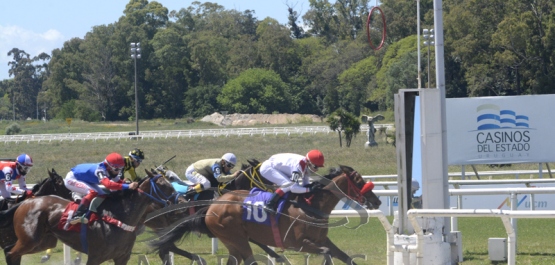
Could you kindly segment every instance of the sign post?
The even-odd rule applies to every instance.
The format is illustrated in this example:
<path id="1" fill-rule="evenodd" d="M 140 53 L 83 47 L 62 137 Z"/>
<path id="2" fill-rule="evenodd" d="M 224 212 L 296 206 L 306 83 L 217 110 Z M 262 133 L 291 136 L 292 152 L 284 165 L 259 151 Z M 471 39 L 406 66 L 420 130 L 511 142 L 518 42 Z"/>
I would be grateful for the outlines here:
<path id="1" fill-rule="evenodd" d="M 66 118 L 66 121 L 68 125 L 69 130 L 69 134 L 71 131 L 70 132 L 70 127 L 72 120 L 72 118 Z"/>

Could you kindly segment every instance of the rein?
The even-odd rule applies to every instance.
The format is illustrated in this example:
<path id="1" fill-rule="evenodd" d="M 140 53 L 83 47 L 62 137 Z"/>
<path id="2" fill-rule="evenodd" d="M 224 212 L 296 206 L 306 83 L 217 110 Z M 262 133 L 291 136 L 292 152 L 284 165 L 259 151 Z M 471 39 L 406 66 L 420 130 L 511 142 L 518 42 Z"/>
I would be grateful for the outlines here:
<path id="1" fill-rule="evenodd" d="M 169 205 L 169 200 L 173 195 L 168 196 L 161 191 L 159 187 L 156 184 L 157 179 L 161 177 L 163 175 L 157 175 L 149 180 L 151 184 L 151 188 L 149 193 L 144 192 L 144 191 L 139 188 L 137 189 L 140 193 L 145 195 L 151 199 L 152 200 L 164 206 L 165 207 Z"/>
<path id="2" fill-rule="evenodd" d="M 258 169 L 261 165 L 262 164 L 258 164 L 251 169 L 253 173 L 249 174 L 246 170 L 240 170 L 240 171 L 250 182 L 250 189 L 256 187 L 264 191 L 272 192 L 273 190 L 270 188 L 266 187 L 261 176 L 258 171 Z M 227 185 L 220 185 L 218 192 L 221 196 L 221 190 L 222 190 L 231 182 L 229 182 L 225 184 Z M 237 178 L 235 178 L 234 181 L 237 181 Z"/>
<path id="3" fill-rule="evenodd" d="M 365 198 L 363 194 L 361 193 L 361 189 L 356 186 L 356 185 L 351 178 L 356 174 L 357 174 L 357 171 L 353 171 L 347 176 L 344 172 L 343 174 L 346 178 L 348 183 L 347 194 L 344 194 L 342 191 L 341 193 L 346 196 L 350 199 L 356 201 L 361 204 L 364 204 Z"/>

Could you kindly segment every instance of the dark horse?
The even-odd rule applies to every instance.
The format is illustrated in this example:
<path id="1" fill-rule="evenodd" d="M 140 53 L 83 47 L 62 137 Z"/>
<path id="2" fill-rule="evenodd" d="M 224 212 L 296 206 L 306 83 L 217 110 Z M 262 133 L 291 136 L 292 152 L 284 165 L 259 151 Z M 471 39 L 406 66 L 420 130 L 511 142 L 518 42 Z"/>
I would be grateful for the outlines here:
<path id="1" fill-rule="evenodd" d="M 84 242 L 91 247 L 84 249 L 79 232 L 67 231 L 58 226 L 63 213 L 66 207 L 70 202 L 57 196 L 44 196 L 28 199 L 6 211 L 0 213 L 0 227 L 13 226 L 17 237 L 17 242 L 6 255 L 7 265 L 20 264 L 22 255 L 35 253 L 55 247 L 58 239 L 69 246 L 76 250 L 88 253 L 87 265 L 100 264 L 105 261 L 112 259 L 115 265 L 127 264 L 130 258 L 132 249 L 136 238 L 136 232 L 129 232 L 103 221 L 90 222 L 86 230 L 87 236 Z M 97 212 L 123 222 L 125 228 L 133 228 L 140 224 L 140 220 L 153 200 L 162 200 L 157 194 L 169 194 L 173 193 L 173 187 L 166 179 L 147 171 L 147 177 L 140 180 L 138 190 L 123 192 L 121 196 L 108 197 L 98 208 Z"/>
<path id="2" fill-rule="evenodd" d="M 194 231 L 207 234 L 212 237 L 217 237 L 227 248 L 231 257 L 228 260 L 227 265 L 239 264 L 244 260 L 248 265 L 256 263 L 249 242 L 249 238 L 262 244 L 281 247 L 298 251 L 317 254 L 324 254 L 327 264 L 332 264 L 331 257 L 335 257 L 348 264 L 355 264 L 352 258 L 333 244 L 328 237 L 329 215 L 341 198 L 351 199 L 371 209 L 378 208 L 381 203 L 377 196 L 372 192 L 373 182 L 365 183 L 360 174 L 348 166 L 340 166 L 340 168 L 333 170 L 321 180 L 321 189 L 312 193 L 302 194 L 290 194 L 278 218 L 276 228 L 258 223 L 244 221 L 242 217 L 243 211 L 251 211 L 253 215 L 257 214 L 259 219 L 264 216 L 274 218 L 275 214 L 266 212 L 255 204 L 244 204 L 245 197 L 249 196 L 248 191 L 239 191 L 227 193 L 220 197 L 207 208 L 174 227 L 168 228 L 166 236 L 151 244 L 155 247 L 166 242 L 178 240 L 183 236 Z M 274 237 L 277 232 L 280 236 Z M 250 206 L 249 210 L 243 208 Z"/>
<path id="3" fill-rule="evenodd" d="M 243 164 L 238 176 L 229 182 L 221 183 L 218 187 L 203 191 L 199 194 L 197 201 L 213 200 L 215 193 L 221 195 L 230 191 L 237 190 L 249 190 L 254 187 L 258 187 L 267 190 L 274 188 L 274 184 L 264 178 L 262 178 L 259 171 L 260 164 L 256 159 L 248 160 L 250 165 Z M 180 207 L 180 211 L 173 211 L 169 207 L 166 211 L 162 210 L 163 214 L 160 214 L 153 218 L 149 218 L 145 225 L 153 230 L 157 234 L 162 235 L 163 231 L 173 223 L 180 220 L 201 209 L 206 207 L 207 203 L 200 203 L 196 206 L 191 206 L 192 210 L 186 207 Z M 176 245 L 174 241 L 168 241 L 157 247 L 159 257 L 165 262 L 170 252 L 177 254 L 196 261 L 200 264 L 206 264 L 201 257 L 179 248 Z M 250 241 L 257 245 L 277 261 L 284 259 L 274 251 L 268 247 L 255 241 Z M 161 208 L 154 205 L 147 210 L 147 214 Z M 165 176 L 172 179 L 172 173 L 168 172 L 163 172 Z"/>
<path id="4" fill-rule="evenodd" d="M 71 199 L 71 192 L 64 184 L 63 178 L 53 169 L 48 172 L 49 177 L 42 180 L 37 184 L 33 185 L 32 191 L 35 197 L 43 196 L 48 195 L 56 195 L 61 197 L 65 199 Z M 0 229 L 0 246 L 4 251 L 4 252 L 7 257 L 7 252 L 13 247 L 17 240 L 13 227 L 9 225 L 9 227 Z M 17 203 L 16 202 L 20 202 L 28 198 L 24 196 L 20 197 L 22 198 L 4 200 L 1 210 L 6 210 Z"/>

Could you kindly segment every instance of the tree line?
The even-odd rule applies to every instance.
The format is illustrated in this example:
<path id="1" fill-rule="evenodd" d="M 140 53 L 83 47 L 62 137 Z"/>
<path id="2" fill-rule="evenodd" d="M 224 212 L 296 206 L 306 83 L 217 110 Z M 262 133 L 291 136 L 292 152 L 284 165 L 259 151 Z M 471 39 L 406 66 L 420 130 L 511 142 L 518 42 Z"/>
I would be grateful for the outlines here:
<path id="1" fill-rule="evenodd" d="M 140 117 L 145 119 L 199 117 L 218 111 L 233 113 L 295 113 L 328 115 L 337 110 L 343 110 L 356 116 L 369 111 L 389 110 L 393 108 L 393 95 L 400 89 L 418 87 L 417 14 L 416 3 L 412 0 L 382 0 L 379 5 L 384 14 L 374 14 L 371 26 L 373 42 L 380 42 L 382 28 L 380 15 L 384 15 L 387 22 L 387 35 L 383 48 L 375 52 L 367 43 L 366 25 L 371 3 L 367 0 L 311 0 L 307 12 L 301 17 L 295 5 L 283 5 L 290 21 L 285 25 L 270 17 L 258 19 L 254 10 L 237 11 L 209 2 L 194 2 L 188 7 L 171 11 L 156 1 L 130 0 L 118 21 L 107 25 L 97 25 L 82 38 L 72 38 L 50 53 L 31 55 L 17 48 L 10 50 L 9 74 L 11 78 L 0 81 L 0 119 L 20 119 L 40 117 L 46 112 L 49 118 L 65 119 L 69 117 L 90 121 L 134 120 L 135 116 L 135 70 L 129 43 L 140 42 L 141 58 L 137 60 L 137 83 Z M 555 3 L 551 0 L 495 0 L 485 1 L 463 0 L 443 0 L 446 97 L 498 96 L 552 93 L 555 88 Z M 433 0 L 420 0 L 422 28 L 433 28 Z M 422 74 L 422 84 L 435 85 L 435 75 Z M 431 48 L 431 72 L 435 73 L 433 48 Z M 421 60 L 423 74 L 428 70 L 426 60 Z M 427 56 L 426 50 L 422 49 L 423 59 Z"/>

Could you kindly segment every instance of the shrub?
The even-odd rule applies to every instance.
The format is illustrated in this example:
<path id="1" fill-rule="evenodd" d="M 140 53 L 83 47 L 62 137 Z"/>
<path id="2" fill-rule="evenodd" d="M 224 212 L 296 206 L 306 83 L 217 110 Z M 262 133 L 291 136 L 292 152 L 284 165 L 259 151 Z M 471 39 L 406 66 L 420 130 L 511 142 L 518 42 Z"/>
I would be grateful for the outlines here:
<path id="1" fill-rule="evenodd" d="M 14 123 L 12 124 L 6 128 L 5 134 L 8 135 L 13 135 L 17 134 L 21 132 L 21 129 L 19 125 L 20 124 Z"/>

